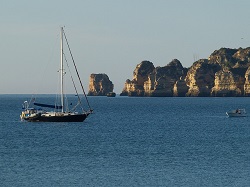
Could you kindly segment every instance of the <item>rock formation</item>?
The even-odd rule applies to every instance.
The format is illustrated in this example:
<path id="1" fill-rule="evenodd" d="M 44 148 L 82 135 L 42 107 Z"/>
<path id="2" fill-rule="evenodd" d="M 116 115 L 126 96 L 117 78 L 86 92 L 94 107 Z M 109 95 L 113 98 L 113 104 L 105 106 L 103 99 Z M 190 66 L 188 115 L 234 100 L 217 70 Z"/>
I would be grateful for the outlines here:
<path id="1" fill-rule="evenodd" d="M 201 59 L 193 63 L 193 65 L 189 68 L 183 68 L 180 62 L 176 59 L 171 62 L 166 66 L 162 67 L 154 67 L 153 63 L 148 61 L 144 61 L 137 65 L 134 71 L 134 75 L 132 80 L 126 80 L 124 89 L 120 95 L 137 96 L 210 96 L 215 96 L 219 97 L 228 96 L 250 96 L 250 47 L 245 49 L 241 48 L 237 49 L 222 48 L 213 52 L 208 59 Z"/>
<path id="2" fill-rule="evenodd" d="M 245 78 L 244 91 L 245 96 L 250 96 L 250 66 L 249 66 L 245 74 Z"/>
<path id="3" fill-rule="evenodd" d="M 148 80 L 144 82 L 144 91 L 145 91 L 144 95 L 147 96 L 160 96 L 158 97 L 167 96 L 174 96 L 174 86 L 179 79 L 186 74 L 186 69 L 184 69 L 179 60 L 175 59 L 174 60 L 170 62 L 167 66 L 161 67 L 156 67 L 153 72 L 149 75 L 148 76 Z M 178 94 L 178 92 L 175 93 L 176 94 Z"/>
<path id="4" fill-rule="evenodd" d="M 188 71 L 185 79 L 186 83 L 189 88 L 187 93 L 186 96 L 210 96 L 211 89 L 214 85 L 215 73 L 220 70 L 220 66 L 217 64 L 212 64 L 206 59 L 202 59 L 195 62 Z"/>
<path id="5" fill-rule="evenodd" d="M 173 90 L 173 96 L 178 97 L 182 97 L 186 96 L 186 92 L 187 93 L 189 88 L 186 84 L 185 79 L 184 81 L 183 76 L 182 78 L 181 76 L 179 81 L 178 79 L 174 85 Z"/>
<path id="6" fill-rule="evenodd" d="M 211 91 L 211 96 L 245 96 L 245 88 L 245 84 L 247 84 L 246 77 L 246 72 L 250 64 L 250 48 L 242 49 L 243 48 L 235 49 L 221 48 L 220 50 L 216 50 L 215 52 L 210 55 L 209 59 L 211 63 L 215 63 L 220 65 L 221 69 L 220 71 L 216 72 L 215 77 L 215 82 L 214 86 Z"/>
<path id="7" fill-rule="evenodd" d="M 126 80 L 124 89 L 120 95 L 137 96 L 160 96 L 158 97 L 167 96 L 173 96 L 174 92 L 174 86 L 180 86 L 180 84 L 176 84 L 181 78 L 186 75 L 187 69 L 182 66 L 179 60 L 175 59 L 166 66 L 162 67 L 154 67 L 153 63 L 148 61 L 144 61 L 137 65 L 134 71 L 134 76 L 132 80 Z M 181 91 L 180 87 L 176 88 L 175 94 L 183 95 L 183 88 Z"/>
<path id="8" fill-rule="evenodd" d="M 234 75 L 231 71 L 227 70 L 221 70 L 215 73 L 215 84 L 213 88 L 212 89 L 212 93 L 211 91 L 212 96 L 241 96 L 242 94 L 242 92 L 237 83 L 241 82 L 239 81 L 240 77 L 236 75 Z M 241 87 L 243 85 L 242 83 Z"/>
<path id="9" fill-rule="evenodd" d="M 110 81 L 108 76 L 105 74 L 91 74 L 90 77 L 89 86 L 89 90 L 88 95 L 91 96 L 107 96 L 108 93 L 113 92 L 114 85 L 113 85 L 112 81 Z"/>
<path id="10" fill-rule="evenodd" d="M 155 68 L 152 62 L 148 61 L 142 61 L 141 63 L 137 65 L 133 73 L 133 79 L 131 80 L 127 79 L 125 83 L 124 89 L 120 95 L 123 96 L 129 95 L 130 96 L 144 96 L 144 82 L 148 80 L 148 74 L 149 76 L 151 72 L 152 73 Z"/>

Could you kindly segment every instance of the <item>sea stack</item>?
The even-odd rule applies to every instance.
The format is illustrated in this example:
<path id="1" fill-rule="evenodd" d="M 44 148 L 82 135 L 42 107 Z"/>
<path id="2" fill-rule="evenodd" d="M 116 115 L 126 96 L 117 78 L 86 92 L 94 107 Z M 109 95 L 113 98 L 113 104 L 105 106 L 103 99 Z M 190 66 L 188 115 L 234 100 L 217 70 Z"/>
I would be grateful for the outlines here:
<path id="1" fill-rule="evenodd" d="M 88 96 L 107 96 L 108 93 L 113 92 L 114 86 L 112 82 L 113 81 L 110 81 L 108 76 L 106 74 L 102 73 L 98 74 L 91 74 L 90 76 L 89 85 L 89 89 Z"/>

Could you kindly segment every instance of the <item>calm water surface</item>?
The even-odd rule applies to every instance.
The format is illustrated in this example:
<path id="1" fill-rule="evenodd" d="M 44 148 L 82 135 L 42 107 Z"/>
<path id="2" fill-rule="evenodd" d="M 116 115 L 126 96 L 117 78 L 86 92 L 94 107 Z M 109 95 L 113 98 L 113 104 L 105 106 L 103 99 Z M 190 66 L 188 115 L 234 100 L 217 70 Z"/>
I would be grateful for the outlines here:
<path id="1" fill-rule="evenodd" d="M 0 166 L 1 170 L 0 177 L 0 186 L 105 186 L 109 187 L 128 186 L 186 186 L 190 187 L 211 186 L 250 186 L 250 117 L 240 118 L 227 118 L 225 114 L 227 110 L 238 108 L 245 108 L 250 114 L 250 98 L 138 98 L 118 97 L 114 98 L 100 97 L 89 97 L 90 101 L 95 113 L 82 123 L 38 123 L 20 122 L 19 118 L 22 102 L 31 96 L 19 95 L 0 95 Z M 54 98 L 48 95 L 41 98 L 48 101 Z"/>

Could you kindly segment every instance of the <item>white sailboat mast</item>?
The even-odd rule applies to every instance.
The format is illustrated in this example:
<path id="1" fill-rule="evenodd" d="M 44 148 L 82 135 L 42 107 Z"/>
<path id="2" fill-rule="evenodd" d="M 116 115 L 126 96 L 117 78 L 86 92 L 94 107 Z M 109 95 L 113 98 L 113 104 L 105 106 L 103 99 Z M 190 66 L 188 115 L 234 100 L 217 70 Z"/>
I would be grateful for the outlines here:
<path id="1" fill-rule="evenodd" d="M 64 74 L 63 59 L 63 27 L 61 27 L 61 51 L 60 49 L 61 53 L 61 66 L 60 70 L 61 76 L 60 74 L 61 80 L 61 100 L 62 112 L 64 112 L 64 89 L 63 84 L 64 86 L 63 78 Z"/>

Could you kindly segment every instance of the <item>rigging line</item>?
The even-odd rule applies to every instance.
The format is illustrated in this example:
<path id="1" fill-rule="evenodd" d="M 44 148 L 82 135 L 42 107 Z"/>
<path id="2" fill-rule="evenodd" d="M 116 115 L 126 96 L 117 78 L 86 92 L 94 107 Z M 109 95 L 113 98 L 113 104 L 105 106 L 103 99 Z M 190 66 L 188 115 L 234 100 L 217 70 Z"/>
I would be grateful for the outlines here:
<path id="1" fill-rule="evenodd" d="M 35 99 L 34 94 L 32 94 L 32 95 L 29 102 L 28 103 L 28 108 L 32 102 L 33 104 L 34 102 L 36 98 Z"/>
<path id="2" fill-rule="evenodd" d="M 76 93 L 78 98 L 78 103 L 80 103 L 82 105 L 81 99 L 78 93 L 74 80 L 71 72 L 69 67 L 68 62 L 64 53 L 63 53 L 65 61 L 69 71 L 71 79 L 72 82 Z M 83 109 L 81 105 L 82 111 Z M 78 105 L 77 103 L 76 107 Z M 75 106 L 74 109 L 76 108 Z"/>
<path id="3" fill-rule="evenodd" d="M 69 45 L 66 35 L 63 29 L 62 28 L 64 36 L 69 50 L 71 56 L 75 69 L 76 72 L 80 83 L 82 88 L 82 90 L 84 94 L 86 100 L 89 108 L 91 112 L 93 110 L 91 108 L 85 92 L 83 86 L 82 82 L 79 75 L 75 62 L 70 48 Z"/>

